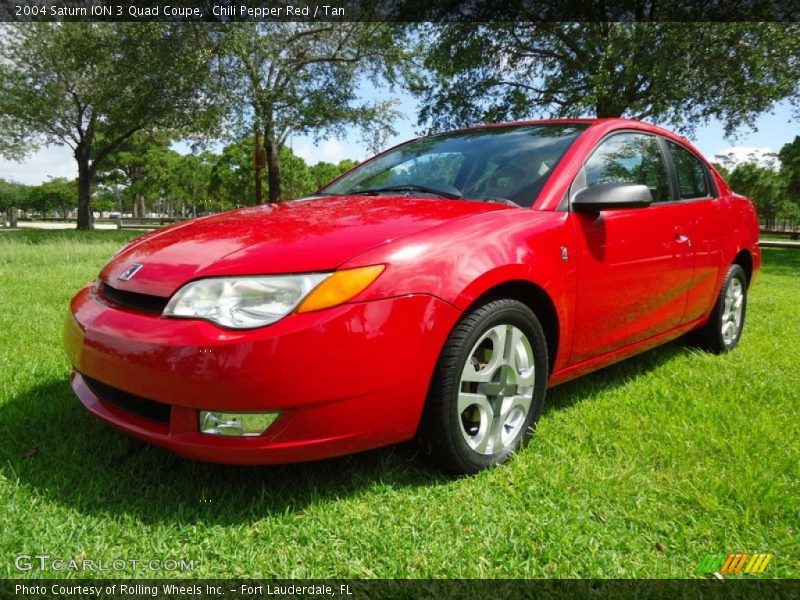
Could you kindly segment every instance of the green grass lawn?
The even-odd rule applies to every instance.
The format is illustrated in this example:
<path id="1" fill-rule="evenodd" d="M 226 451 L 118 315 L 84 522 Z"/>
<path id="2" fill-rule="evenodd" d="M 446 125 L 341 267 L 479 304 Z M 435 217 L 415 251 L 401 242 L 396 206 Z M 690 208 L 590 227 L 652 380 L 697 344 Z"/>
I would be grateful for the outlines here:
<path id="1" fill-rule="evenodd" d="M 70 298 L 133 232 L 0 232 L 0 576 L 99 576 L 95 573 L 16 572 L 12 558 L 20 553 L 107 560 L 161 558 L 194 560 L 189 577 L 627 577 L 688 578 L 706 552 L 775 552 L 765 575 L 800 578 L 800 250 L 765 249 L 763 271 L 752 292 L 741 347 L 727 356 L 713 356 L 674 343 L 552 390 L 534 441 L 509 464 L 469 478 L 449 479 L 416 460 L 410 447 L 392 448 L 320 463 L 266 468 L 217 466 L 191 462 L 135 441 L 93 420 L 73 395 L 68 383 L 69 367 L 61 349 L 61 325 Z M 115 575 L 153 577 L 153 572 L 127 570 Z"/>

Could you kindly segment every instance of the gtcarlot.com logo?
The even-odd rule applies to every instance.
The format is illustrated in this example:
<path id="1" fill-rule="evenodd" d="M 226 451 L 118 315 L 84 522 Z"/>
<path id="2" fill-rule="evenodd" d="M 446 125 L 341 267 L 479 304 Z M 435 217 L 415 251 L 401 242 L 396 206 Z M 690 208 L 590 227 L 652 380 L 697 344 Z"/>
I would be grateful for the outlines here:
<path id="1" fill-rule="evenodd" d="M 701 574 L 705 574 L 718 573 L 722 575 L 741 574 L 760 574 L 764 572 L 774 556 L 774 553 L 731 553 L 727 554 L 721 553 L 719 554 L 706 554 L 697 567 L 696 573 Z"/>
<path id="2" fill-rule="evenodd" d="M 130 571 L 164 571 L 177 572 L 194 570 L 194 561 L 190 559 L 164 559 L 160 558 L 140 559 L 100 559 L 57 557 L 46 554 L 20 554 L 15 557 L 14 566 L 17 571 L 30 571 L 34 570 L 63 572 L 70 571 L 111 572 Z"/>

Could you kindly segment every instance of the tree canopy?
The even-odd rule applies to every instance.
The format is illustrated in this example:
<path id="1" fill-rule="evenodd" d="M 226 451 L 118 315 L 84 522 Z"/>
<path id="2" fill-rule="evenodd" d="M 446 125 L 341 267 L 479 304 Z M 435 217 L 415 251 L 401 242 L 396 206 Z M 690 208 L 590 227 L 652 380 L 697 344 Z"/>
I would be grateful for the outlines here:
<path id="1" fill-rule="evenodd" d="M 781 163 L 781 172 L 785 174 L 787 194 L 789 199 L 798 207 L 798 218 L 800 218 L 800 136 L 796 136 L 793 141 L 784 145 L 779 152 L 778 157 Z"/>
<path id="2" fill-rule="evenodd" d="M 235 206 L 242 204 L 251 204 L 255 201 L 254 186 L 255 171 L 252 159 L 254 136 L 249 135 L 226 146 L 216 160 L 212 169 L 210 184 L 210 192 L 217 200 Z M 282 180 L 282 198 L 287 200 L 299 198 L 310 194 L 342 173 L 356 165 L 356 161 L 346 159 L 336 163 L 319 162 L 313 165 L 309 165 L 288 147 L 284 146 L 281 150 Z"/>
<path id="3" fill-rule="evenodd" d="M 282 198 L 281 157 L 290 134 L 310 134 L 319 139 L 343 131 L 344 126 L 353 125 L 371 128 L 390 128 L 396 112 L 391 101 L 364 102 L 359 99 L 357 89 L 364 76 L 389 83 L 396 80 L 406 58 L 401 29 L 396 24 L 353 22 L 309 23 L 283 22 L 285 23 L 230 24 L 211 30 L 210 37 L 216 51 L 218 67 L 215 71 L 224 83 L 219 88 L 225 90 L 231 117 L 240 133 L 256 131 L 261 135 L 266 160 L 269 201 L 274 202 Z"/>
<path id="4" fill-rule="evenodd" d="M 61 217 L 66 218 L 68 212 L 77 205 L 77 188 L 76 181 L 71 181 L 64 178 L 54 178 L 30 189 L 26 204 L 32 210 L 37 211 L 44 215 L 51 212 L 58 212 Z"/>
<path id="5" fill-rule="evenodd" d="M 570 23 L 523 21 L 508 23 L 458 23 L 430 26 L 425 34 L 427 79 L 415 88 L 421 99 L 420 123 L 436 130 L 480 122 L 493 122 L 543 116 L 564 117 L 595 116 L 640 118 L 664 124 L 687 133 L 712 118 L 722 121 L 729 134 L 742 125 L 752 125 L 755 118 L 781 100 L 790 98 L 797 108 L 800 77 L 800 26 L 794 23 L 728 23 L 580 22 Z"/>
<path id="6" fill-rule="evenodd" d="M 18 208 L 26 207 L 27 202 L 28 186 L 15 182 L 0 179 L 0 211 L 4 211 L 13 207 Z"/>
<path id="7" fill-rule="evenodd" d="M 197 125 L 197 117 L 206 108 L 201 90 L 206 77 L 208 59 L 191 28 L 174 24 L 146 23 L 26 23 L 6 27 L 4 36 L 0 37 L 0 149 L 5 155 L 18 158 L 42 144 L 66 145 L 72 149 L 78 168 L 78 229 L 92 228 L 91 189 L 98 168 L 107 157 L 138 131 L 154 128 L 179 128 L 191 122 Z"/>
<path id="8" fill-rule="evenodd" d="M 112 201 L 113 206 L 104 208 L 140 216 L 156 215 L 189 216 L 255 204 L 254 187 L 255 172 L 252 159 L 253 135 L 248 136 L 227 145 L 217 152 L 210 151 L 182 154 L 171 148 L 166 138 L 139 133 L 128 140 L 107 158 L 97 176 L 97 197 Z M 323 162 L 309 165 L 288 147 L 283 147 L 282 152 L 283 197 L 288 200 L 308 195 L 357 163 L 351 160 L 344 160 L 336 164 Z M 28 203 L 19 207 L 31 208 Z"/>
<path id="9" fill-rule="evenodd" d="M 389 94 L 368 101 L 359 96 L 365 81 L 377 86 L 409 85 L 421 100 L 419 122 L 432 131 L 475 123 L 545 116 L 624 116 L 648 119 L 688 133 L 711 118 L 721 121 L 729 132 L 754 123 L 758 115 L 785 99 L 800 109 L 800 25 L 793 22 L 611 22 L 598 13 L 593 21 L 567 23 L 536 19 L 500 23 L 462 22 L 416 26 L 378 22 L 276 22 L 211 24 L 163 23 L 25 23 L 4 26 L 0 41 L 0 154 L 18 159 L 44 143 L 69 146 L 77 163 L 78 228 L 92 227 L 92 192 L 103 207 L 114 206 L 138 214 L 212 211 L 262 200 L 260 190 L 265 186 L 270 202 L 306 195 L 354 163 L 308 165 L 291 151 L 291 135 L 308 135 L 318 140 L 358 127 L 371 154 L 385 146 L 397 113 Z M 738 172 L 739 184 L 758 191 L 765 214 L 781 215 L 800 202 L 800 138 L 781 150 L 780 186 L 770 184 L 769 165 L 756 165 L 765 172 Z M 180 155 L 171 145 L 174 141 L 204 137 L 213 150 Z M 0 203 L 32 201 L 9 183 L 0 186 Z M 791 206 L 762 199 L 782 194 L 793 200 Z M 413 62 L 422 55 L 424 78 Z M 596 10 L 614 10 L 599 2 Z M 262 156 L 268 176 L 261 176 Z"/>

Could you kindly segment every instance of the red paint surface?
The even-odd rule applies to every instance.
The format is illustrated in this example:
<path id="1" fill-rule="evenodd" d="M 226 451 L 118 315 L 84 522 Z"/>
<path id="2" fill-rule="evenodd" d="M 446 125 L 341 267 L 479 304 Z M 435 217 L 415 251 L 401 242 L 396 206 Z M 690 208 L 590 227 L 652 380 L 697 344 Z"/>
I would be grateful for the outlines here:
<path id="1" fill-rule="evenodd" d="M 317 459 L 398 442 L 414 436 L 437 358 L 450 330 L 468 307 L 497 286 L 518 281 L 546 293 L 557 317 L 558 341 L 550 380 L 551 386 L 663 343 L 707 320 L 728 267 L 742 250 L 752 257 L 755 275 L 760 264 L 757 223 L 751 202 L 734 194 L 717 173 L 718 198 L 658 204 L 644 209 L 616 210 L 590 215 L 557 210 L 582 164 L 603 137 L 616 130 L 644 130 L 693 147 L 673 134 L 632 120 L 594 120 L 558 164 L 531 210 L 486 203 L 410 197 L 326 197 L 234 211 L 166 228 L 134 241 L 104 266 L 99 278 L 122 290 L 168 297 L 189 280 L 211 276 L 314 272 L 377 264 L 387 267 L 372 285 L 345 305 L 317 312 L 290 316 L 262 329 L 235 332 L 204 321 L 167 318 L 109 305 L 89 285 L 74 296 L 65 329 L 66 351 L 75 369 L 73 387 L 86 408 L 119 429 L 192 458 L 231 463 L 270 463 Z M 197 409 L 280 410 L 283 416 L 262 437 L 239 439 L 200 434 L 197 429 Z M 81 373 L 124 391 L 174 406 L 169 427 L 140 418 L 95 396 L 84 382 Z M 127 283 L 116 278 L 135 261 L 146 266 Z"/>

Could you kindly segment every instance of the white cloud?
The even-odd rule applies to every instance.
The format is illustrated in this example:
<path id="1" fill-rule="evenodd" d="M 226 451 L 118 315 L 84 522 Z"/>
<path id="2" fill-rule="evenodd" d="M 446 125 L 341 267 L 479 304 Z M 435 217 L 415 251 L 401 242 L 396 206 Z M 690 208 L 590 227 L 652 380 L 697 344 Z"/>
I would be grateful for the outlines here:
<path id="1" fill-rule="evenodd" d="M 363 160 L 365 151 L 361 144 L 355 143 L 349 140 L 343 141 L 336 139 L 332 139 L 324 140 L 319 143 L 315 143 L 312 138 L 298 137 L 291 141 L 290 145 L 294 153 L 304 159 L 308 165 L 312 165 L 321 162 L 337 163 L 344 159 Z"/>
<path id="2" fill-rule="evenodd" d="M 779 169 L 780 162 L 774 155 L 774 150 L 769 147 L 743 146 L 730 146 L 723 148 L 716 152 L 712 160 L 716 160 L 716 155 L 725 156 L 731 156 L 737 165 L 749 162 L 755 162 L 763 166 Z"/>
<path id="3" fill-rule="evenodd" d="M 77 167 L 71 151 L 68 147 L 58 146 L 47 146 L 41 148 L 35 153 L 27 157 L 21 162 L 10 161 L 0 158 L 0 178 L 27 184 L 39 184 L 51 178 L 62 177 L 72 179 L 77 177 Z"/>

